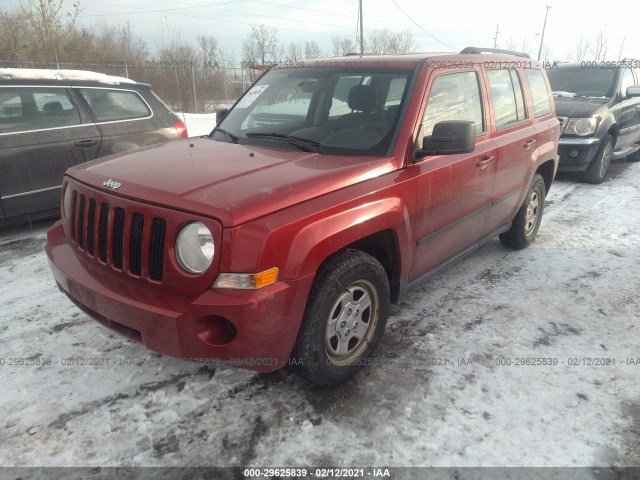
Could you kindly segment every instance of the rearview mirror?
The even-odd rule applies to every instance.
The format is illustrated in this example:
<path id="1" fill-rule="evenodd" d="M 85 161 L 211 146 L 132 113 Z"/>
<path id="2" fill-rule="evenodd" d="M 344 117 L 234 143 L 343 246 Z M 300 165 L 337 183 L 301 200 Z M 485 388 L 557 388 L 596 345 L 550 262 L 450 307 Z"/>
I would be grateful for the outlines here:
<path id="1" fill-rule="evenodd" d="M 422 149 L 415 151 L 414 161 L 432 155 L 443 155 L 463 153 L 470 153 L 475 149 L 476 135 L 476 130 L 475 125 L 472 121 L 453 120 L 436 123 L 433 129 L 432 135 L 423 137 Z"/>
<path id="2" fill-rule="evenodd" d="M 216 108 L 216 125 L 218 125 L 226 115 L 229 111 L 229 108 L 222 106 L 220 106 Z"/>

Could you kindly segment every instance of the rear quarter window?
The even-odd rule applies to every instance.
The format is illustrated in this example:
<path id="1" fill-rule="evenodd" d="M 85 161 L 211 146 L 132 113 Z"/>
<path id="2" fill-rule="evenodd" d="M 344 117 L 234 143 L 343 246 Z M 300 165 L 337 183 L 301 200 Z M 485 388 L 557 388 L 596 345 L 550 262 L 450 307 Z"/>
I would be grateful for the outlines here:
<path id="1" fill-rule="evenodd" d="M 530 90 L 534 117 L 539 117 L 550 114 L 552 110 L 551 102 L 549 97 L 550 93 L 544 78 L 542 71 L 534 69 L 525 69 L 525 73 Z"/>
<path id="2" fill-rule="evenodd" d="M 89 106 L 97 122 L 138 119 L 151 116 L 151 112 L 147 104 L 137 92 L 121 90 L 97 89 L 80 89 L 78 90 Z"/>

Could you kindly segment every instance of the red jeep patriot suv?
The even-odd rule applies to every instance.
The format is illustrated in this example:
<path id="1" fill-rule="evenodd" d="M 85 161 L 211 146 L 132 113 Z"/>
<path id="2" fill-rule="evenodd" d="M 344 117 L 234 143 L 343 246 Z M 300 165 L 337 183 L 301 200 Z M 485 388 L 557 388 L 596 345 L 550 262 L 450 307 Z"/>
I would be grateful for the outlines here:
<path id="1" fill-rule="evenodd" d="M 522 248 L 533 242 L 541 221 L 544 200 L 556 173 L 559 127 L 547 78 L 541 64 L 528 58 L 468 48 L 457 54 L 346 57 L 312 61 L 266 71 L 229 111 L 218 111 L 221 120 L 209 136 L 151 146 L 133 153 L 123 153 L 71 168 L 63 179 L 62 218 L 48 233 L 47 253 L 57 285 L 81 309 L 102 324 L 161 353 L 187 359 L 215 359 L 266 373 L 292 363 L 305 378 L 317 384 L 335 384 L 350 378 L 368 362 L 384 331 L 390 302 L 401 301 L 410 287 L 497 235 L 507 247 Z"/>

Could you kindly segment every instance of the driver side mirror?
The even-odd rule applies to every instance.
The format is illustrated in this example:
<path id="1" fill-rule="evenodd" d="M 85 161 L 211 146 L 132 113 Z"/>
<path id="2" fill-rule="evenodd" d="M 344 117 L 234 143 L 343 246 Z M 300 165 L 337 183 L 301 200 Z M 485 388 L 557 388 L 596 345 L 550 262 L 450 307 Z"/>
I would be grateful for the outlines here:
<path id="1" fill-rule="evenodd" d="M 216 125 L 218 125 L 226 115 L 229 111 L 229 107 L 220 106 L 216 108 Z"/>
<path id="2" fill-rule="evenodd" d="M 455 120 L 438 122 L 434 125 L 432 135 L 423 137 L 422 149 L 416 151 L 414 157 L 414 163 L 419 160 L 427 156 L 436 155 L 445 155 L 463 153 L 470 153 L 475 149 L 476 137 L 476 129 L 474 123 L 470 121 Z"/>
<path id="3" fill-rule="evenodd" d="M 626 94 L 626 98 L 636 97 L 640 96 L 640 85 L 635 85 L 627 88 Z"/>

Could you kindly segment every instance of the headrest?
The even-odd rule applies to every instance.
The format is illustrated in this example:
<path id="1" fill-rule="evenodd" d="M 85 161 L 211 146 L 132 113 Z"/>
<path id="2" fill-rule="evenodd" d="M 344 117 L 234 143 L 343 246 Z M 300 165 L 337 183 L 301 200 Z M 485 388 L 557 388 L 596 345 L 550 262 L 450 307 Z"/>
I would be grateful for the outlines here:
<path id="1" fill-rule="evenodd" d="M 54 114 L 63 112 L 63 108 L 61 102 L 57 101 L 53 101 L 45 104 L 44 104 L 43 108 L 43 112 L 47 113 L 51 113 Z"/>
<path id="2" fill-rule="evenodd" d="M 350 89 L 348 97 L 348 105 L 350 109 L 365 112 L 371 112 L 374 110 L 376 103 L 376 98 L 375 91 L 371 85 L 356 85 Z"/>

